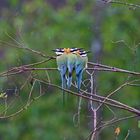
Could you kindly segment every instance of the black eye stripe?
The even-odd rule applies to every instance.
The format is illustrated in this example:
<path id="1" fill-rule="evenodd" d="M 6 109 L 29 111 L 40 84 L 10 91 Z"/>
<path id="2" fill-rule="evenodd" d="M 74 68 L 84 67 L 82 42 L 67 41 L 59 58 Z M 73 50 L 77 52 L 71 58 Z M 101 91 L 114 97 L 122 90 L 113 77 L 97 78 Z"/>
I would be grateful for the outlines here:
<path id="1" fill-rule="evenodd" d="M 60 53 L 58 52 L 62 53 L 65 51 L 63 50 L 55 50 L 55 52 L 57 52 Z"/>
<path id="2" fill-rule="evenodd" d="M 59 52 L 64 52 L 64 48 L 57 48 L 52 51 Z"/>
<path id="3" fill-rule="evenodd" d="M 88 53 L 84 52 L 82 53 L 79 54 L 81 55 L 86 55 Z"/>
<path id="4" fill-rule="evenodd" d="M 82 51 L 83 48 L 73 48 L 69 49 L 73 52 L 76 51 L 80 50 L 78 51 Z"/>

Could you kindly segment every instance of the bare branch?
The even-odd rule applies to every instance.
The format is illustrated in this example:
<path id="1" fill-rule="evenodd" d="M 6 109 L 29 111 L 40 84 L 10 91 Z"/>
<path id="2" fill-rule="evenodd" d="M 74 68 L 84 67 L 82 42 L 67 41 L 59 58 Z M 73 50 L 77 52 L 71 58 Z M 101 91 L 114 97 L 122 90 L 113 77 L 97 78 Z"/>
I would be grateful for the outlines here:
<path id="1" fill-rule="evenodd" d="M 134 8 L 132 9 L 140 8 L 140 5 L 131 3 L 124 2 L 116 0 L 101 0 L 104 1 L 106 3 L 118 4 L 123 5 L 130 7 Z"/>
<path id="2" fill-rule="evenodd" d="M 35 79 L 43 83 L 56 88 L 66 91 L 66 93 L 69 93 L 73 95 L 81 97 L 85 99 L 90 100 L 101 103 L 103 103 L 104 100 L 106 99 L 106 100 L 105 104 L 109 105 L 113 107 L 116 107 L 121 109 L 126 110 L 130 112 L 135 114 L 140 115 L 140 111 L 134 108 L 124 104 L 118 101 L 111 99 L 101 96 L 97 95 L 92 95 L 93 98 L 89 97 L 90 95 L 91 97 L 91 94 L 86 92 L 87 91 L 83 91 L 84 94 L 85 92 L 85 95 L 81 94 L 79 94 L 70 90 L 66 89 L 62 89 L 61 87 L 51 83 L 46 83 L 48 82 L 39 79 Z"/>

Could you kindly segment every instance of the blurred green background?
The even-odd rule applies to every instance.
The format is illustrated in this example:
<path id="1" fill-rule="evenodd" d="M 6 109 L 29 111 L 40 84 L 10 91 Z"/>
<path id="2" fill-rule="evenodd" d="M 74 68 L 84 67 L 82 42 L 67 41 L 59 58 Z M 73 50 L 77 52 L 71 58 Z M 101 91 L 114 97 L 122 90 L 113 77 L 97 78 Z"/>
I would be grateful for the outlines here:
<path id="1" fill-rule="evenodd" d="M 79 47 L 92 51 L 89 55 L 89 61 L 97 62 L 108 65 L 135 71 L 140 71 L 140 49 L 139 45 L 140 41 L 140 13 L 140 9 L 134 9 L 128 6 L 116 4 L 106 4 L 99 0 L 46 0 L 1 0 L 0 7 L 0 72 L 5 71 L 12 67 L 38 62 L 45 59 L 43 57 L 26 50 L 17 48 L 14 46 L 27 47 L 39 51 L 49 56 L 54 56 L 52 49 L 60 47 L 62 48 Z M 45 95 L 35 102 L 26 110 L 19 115 L 8 119 L 0 119 L 0 140 L 7 140 L 11 139 L 16 140 L 40 140 L 85 140 L 91 131 L 92 126 L 90 114 L 87 103 L 87 101 L 83 100 L 82 105 L 80 126 L 76 127 L 73 117 L 77 110 L 76 100 L 74 96 L 69 95 L 69 99 L 65 108 L 62 107 L 62 91 L 48 86 L 44 85 L 44 91 Z M 9 108 L 7 111 L 7 115 L 13 113 L 18 110 L 26 103 L 31 86 L 30 82 L 16 97 L 15 92 L 10 91 L 21 86 L 27 78 L 28 73 L 6 77 L 0 77 L 0 91 L 9 91 L 8 101 Z M 130 130 L 130 135 L 127 140 L 138 140 L 140 136 L 137 119 L 133 119 L 113 124 L 112 126 L 104 128 L 99 135 L 99 140 L 110 140 L 115 139 L 114 129 L 118 126 L 121 128 L 121 132 L 117 140 L 123 140 L 127 134 L 127 131 Z M 119 73 L 99 72 L 97 76 L 97 88 L 98 94 L 105 96 L 116 88 L 128 79 L 128 75 Z M 139 108 L 140 104 L 140 87 L 126 87 L 117 93 L 113 98 L 134 107 Z M 61 85 L 60 77 L 57 71 L 54 77 L 54 71 L 49 71 L 49 75 L 51 80 L 54 84 Z M 105 121 L 111 120 L 112 114 L 105 106 L 102 110 L 102 119 Z M 55 59 L 38 66 L 39 67 L 56 67 Z M 45 70 L 32 73 L 41 79 L 45 79 L 46 75 Z M 125 111 L 114 109 L 117 117 L 125 116 L 126 115 L 131 115 Z M 34 96 L 39 94 L 39 83 L 36 83 L 35 88 L 33 92 Z M 5 103 L 1 99 L 1 113 L 4 109 Z M 20 43 L 22 44 L 18 44 L 8 36 L 9 35 Z M 135 3 L 139 3 L 139 0 L 135 0 Z M 131 2 L 130 0 L 126 2 Z"/>

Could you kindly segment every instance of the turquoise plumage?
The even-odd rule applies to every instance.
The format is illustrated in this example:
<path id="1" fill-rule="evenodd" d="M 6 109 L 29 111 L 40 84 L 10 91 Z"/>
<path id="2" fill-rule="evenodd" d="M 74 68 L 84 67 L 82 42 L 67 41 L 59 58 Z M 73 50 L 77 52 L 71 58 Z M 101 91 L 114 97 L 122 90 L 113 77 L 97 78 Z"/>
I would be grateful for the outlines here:
<path id="1" fill-rule="evenodd" d="M 82 77 L 84 69 L 87 67 L 88 58 L 87 57 L 87 52 L 82 50 L 82 48 L 58 48 L 52 51 L 55 51 L 56 55 L 57 55 L 56 60 L 59 72 L 60 72 L 61 78 L 61 84 L 63 89 L 70 88 L 72 83 L 72 75 L 75 69 L 76 77 L 76 78 L 78 93 L 80 90 L 82 81 Z M 63 104 L 65 101 L 65 94 L 63 90 Z M 68 75 L 66 78 L 66 74 L 68 70 Z"/>
<path id="2" fill-rule="evenodd" d="M 88 66 L 87 65 L 88 60 L 87 55 L 85 51 L 76 51 L 75 53 L 77 57 L 76 59 L 75 68 L 76 75 L 77 85 L 78 91 L 79 93 L 82 81 L 82 77 L 84 69 Z"/>
<path id="3" fill-rule="evenodd" d="M 67 58 L 66 54 L 61 54 L 63 55 L 59 56 L 56 58 L 58 69 L 60 72 L 62 83 L 62 88 L 66 88 L 66 79 L 67 65 Z"/>
<path id="4" fill-rule="evenodd" d="M 54 50 L 57 55 L 56 60 L 59 72 L 60 72 L 61 79 L 61 83 L 62 89 L 64 89 L 66 89 L 66 85 L 67 81 L 66 77 L 67 67 L 67 55 L 64 51 L 66 50 L 62 49 L 57 49 L 55 50 Z M 65 105 L 65 94 L 64 90 L 63 91 L 63 102 Z"/>
<path id="5" fill-rule="evenodd" d="M 67 82 L 68 90 L 71 86 L 72 82 L 72 74 L 75 68 L 76 59 L 76 57 L 77 59 L 76 54 L 70 53 L 67 55 L 67 63 L 68 73 L 68 77 Z"/>

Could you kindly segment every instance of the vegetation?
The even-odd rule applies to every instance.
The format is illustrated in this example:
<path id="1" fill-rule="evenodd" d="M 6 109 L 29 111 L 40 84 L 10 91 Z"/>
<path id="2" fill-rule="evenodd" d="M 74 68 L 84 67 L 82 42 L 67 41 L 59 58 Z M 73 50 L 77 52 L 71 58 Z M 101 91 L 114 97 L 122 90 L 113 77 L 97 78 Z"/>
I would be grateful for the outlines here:
<path id="1" fill-rule="evenodd" d="M 140 113 L 139 109 L 140 87 L 140 62 L 140 42 L 139 38 L 140 34 L 139 21 L 140 17 L 139 13 L 140 7 L 137 0 L 132 4 L 130 0 L 124 1 L 106 0 L 95 1 L 91 0 L 81 1 L 72 0 L 68 1 L 35 0 L 25 1 L 13 0 L 9 1 L 1 2 L 0 27 L 0 115 L 0 138 L 4 140 L 28 140 L 32 139 L 51 140 L 83 140 L 87 139 L 94 140 L 102 139 L 106 140 L 110 140 L 114 139 L 119 140 L 137 140 L 139 136 L 140 123 L 139 118 Z M 72 47 L 79 47 L 92 52 L 88 54 L 89 60 L 88 68 L 84 71 L 84 84 L 81 90 L 82 94 L 77 94 L 74 82 L 73 87 L 65 92 L 68 96 L 66 106 L 62 106 L 62 93 L 60 76 L 56 66 L 55 55 L 52 50 L 56 48 L 70 48 Z M 80 105 L 77 105 L 77 96 L 81 96 Z"/>

